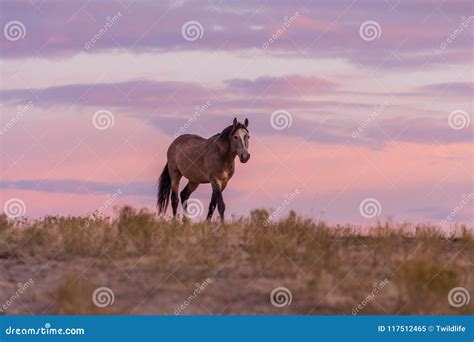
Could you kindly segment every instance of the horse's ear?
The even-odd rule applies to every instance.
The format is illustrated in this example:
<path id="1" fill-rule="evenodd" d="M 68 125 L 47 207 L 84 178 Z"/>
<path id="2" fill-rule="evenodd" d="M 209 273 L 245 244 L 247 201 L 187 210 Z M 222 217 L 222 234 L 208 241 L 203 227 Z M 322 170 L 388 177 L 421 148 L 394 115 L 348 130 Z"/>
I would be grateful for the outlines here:
<path id="1" fill-rule="evenodd" d="M 244 127 L 247 128 L 249 124 L 249 121 L 247 117 L 244 122 Z"/>
<path id="2" fill-rule="evenodd" d="M 233 122 L 233 127 L 235 128 L 236 127 L 238 122 L 236 117 L 235 119 L 234 117 Z"/>

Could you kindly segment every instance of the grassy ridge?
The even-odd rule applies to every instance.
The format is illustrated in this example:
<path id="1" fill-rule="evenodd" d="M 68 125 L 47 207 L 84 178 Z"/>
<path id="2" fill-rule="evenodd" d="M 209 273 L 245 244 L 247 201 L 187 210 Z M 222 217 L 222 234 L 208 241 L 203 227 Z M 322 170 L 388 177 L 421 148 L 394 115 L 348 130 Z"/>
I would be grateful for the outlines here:
<path id="1" fill-rule="evenodd" d="M 2 314 L 175 314 L 325 314 L 473 314 L 473 303 L 457 308 L 450 306 L 447 297 L 453 287 L 474 288 L 472 232 L 461 226 L 455 236 L 446 236 L 435 226 L 399 226 L 389 223 L 370 228 L 363 234 L 355 227 L 341 226 L 331 227 L 323 223 L 301 218 L 291 212 L 287 218 L 276 222 L 268 221 L 268 211 L 254 210 L 248 218 L 235 219 L 223 225 L 218 223 L 169 221 L 158 219 L 147 211 L 123 207 L 115 219 L 76 217 L 48 217 L 32 222 L 7 220 L 5 216 L 0 216 L 0 303 L 11 302 Z M 91 299 L 94 289 L 105 285 L 114 292 L 114 304 L 103 308 L 96 306 Z M 272 289 L 283 286 L 291 291 L 292 303 L 280 308 L 271 304 L 269 298 Z M 19 285 L 31 278 L 35 282 L 12 302 L 11 298 Z M 196 287 L 207 279 L 212 281 L 196 296 Z"/>

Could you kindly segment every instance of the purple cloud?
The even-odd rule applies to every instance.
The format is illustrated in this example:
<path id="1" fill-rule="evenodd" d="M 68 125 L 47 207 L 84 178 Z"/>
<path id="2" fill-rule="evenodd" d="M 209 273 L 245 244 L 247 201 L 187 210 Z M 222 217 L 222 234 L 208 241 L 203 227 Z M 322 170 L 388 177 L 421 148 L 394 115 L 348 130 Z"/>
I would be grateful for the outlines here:
<path id="1" fill-rule="evenodd" d="M 454 82 L 450 83 L 440 83 L 428 85 L 420 88 L 419 91 L 420 93 L 435 94 L 447 94 L 455 96 L 468 97 L 472 97 L 474 94 L 474 83 L 464 82 Z"/>
<path id="2" fill-rule="evenodd" d="M 253 1 L 244 1 L 237 3 L 204 3 L 192 2 L 180 4 L 157 2 L 135 2 L 125 5 L 120 2 L 32 2 L 26 1 L 4 1 L 0 6 L 4 14 L 1 21 L 2 26 L 12 20 L 20 20 L 26 28 L 26 38 L 14 42 L 1 38 L 1 54 L 2 58 L 70 56 L 81 52 L 94 53 L 109 50 L 140 52 L 194 50 L 229 50 L 258 48 L 260 53 L 306 57 L 345 58 L 359 64 L 378 66 L 407 68 L 420 67 L 426 64 L 441 65 L 448 63 L 468 63 L 471 57 L 472 30 L 464 29 L 438 56 L 434 53 L 440 46 L 462 23 L 462 18 L 470 15 L 472 9 L 470 1 L 431 2 L 415 1 L 386 2 L 370 1 L 309 2 L 300 5 L 288 0 L 256 5 Z M 373 41 L 367 42 L 358 35 L 362 23 L 368 20 L 376 21 L 381 28 L 380 37 Z M 191 42 L 183 38 L 181 31 L 183 24 L 192 20 L 199 22 L 203 29 L 202 38 Z M 262 46 L 272 38 L 274 42 L 263 51 Z"/>
<path id="3" fill-rule="evenodd" d="M 259 94 L 260 96 L 265 95 L 290 97 L 321 93 L 334 87 L 336 83 L 314 77 L 305 77 L 297 75 L 288 75 L 290 76 L 278 77 L 260 77 L 255 80 L 239 79 L 226 80 L 225 82 L 230 92 L 236 92 L 242 94 L 248 94 L 252 95 Z"/>
<path id="4" fill-rule="evenodd" d="M 29 190 L 52 193 L 88 194 L 111 194 L 120 189 L 122 194 L 126 196 L 138 195 L 141 196 L 155 196 L 156 184 L 148 182 L 133 182 L 126 184 L 99 182 L 88 181 L 84 180 L 66 179 L 59 180 L 49 179 L 43 180 L 35 179 L 24 179 L 20 180 L 0 180 L 0 189 L 10 189 Z"/>
<path id="5" fill-rule="evenodd" d="M 17 104 L 26 103 L 31 100 L 38 106 L 48 107 L 60 105 L 70 106 L 74 104 L 91 107 L 91 112 L 101 108 L 115 107 L 120 108 L 122 113 L 151 123 L 164 132 L 172 136 L 178 134 L 191 120 L 193 132 L 207 136 L 213 135 L 230 123 L 230 119 L 236 116 L 246 116 L 251 119 L 253 131 L 262 134 L 283 134 L 328 144 L 354 144 L 382 148 L 387 141 L 399 141 L 432 143 L 436 141 L 443 143 L 470 142 L 472 133 L 469 128 L 459 131 L 450 128 L 447 121 L 447 113 L 431 113 L 437 117 L 425 117 L 423 112 L 409 116 L 399 114 L 408 109 L 393 105 L 394 115 L 373 118 L 366 122 L 371 116 L 374 106 L 370 103 L 359 103 L 301 99 L 300 94 L 309 92 L 314 94 L 327 93 L 339 94 L 333 82 L 319 79 L 296 76 L 280 77 L 264 77 L 254 80 L 236 79 L 227 81 L 225 87 L 210 89 L 195 83 L 175 82 L 135 81 L 119 83 L 111 83 L 72 85 L 53 87 L 44 89 L 9 90 L 0 92 L 1 99 L 8 104 Z M 280 109 L 286 109 L 291 113 L 293 120 L 292 126 L 282 131 L 276 131 L 270 124 L 271 113 Z M 365 112 L 368 114 L 355 121 L 352 114 L 354 110 Z M 467 89 L 470 85 L 453 85 L 457 88 Z M 206 124 L 201 126 L 200 116 L 205 116 Z M 430 90 L 443 86 L 436 85 L 426 88 Z M 446 115 L 445 120 L 439 118 Z M 205 110 L 200 109 L 205 104 Z"/>

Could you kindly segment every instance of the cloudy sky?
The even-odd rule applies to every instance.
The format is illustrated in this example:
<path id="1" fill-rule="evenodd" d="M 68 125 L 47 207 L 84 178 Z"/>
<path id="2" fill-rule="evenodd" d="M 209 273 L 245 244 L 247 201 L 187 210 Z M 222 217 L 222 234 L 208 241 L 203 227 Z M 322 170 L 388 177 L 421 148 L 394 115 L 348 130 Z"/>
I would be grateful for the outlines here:
<path id="1" fill-rule="evenodd" d="M 472 222 L 474 212 L 473 183 L 473 50 L 474 10 L 471 1 L 369 0 L 337 1 L 138 1 L 1 1 L 1 54 L 0 201 L 6 214 L 36 217 L 48 214 L 89 214 L 113 200 L 106 213 L 112 213 L 113 205 L 127 204 L 153 208 L 156 180 L 166 161 L 166 150 L 176 133 L 194 133 L 209 137 L 231 123 L 234 116 L 250 119 L 251 159 L 246 165 L 240 163 L 224 194 L 229 214 L 246 215 L 252 208 L 281 208 L 276 218 L 291 210 L 333 223 L 371 223 L 389 218 L 409 222 Z M 210 197 L 210 185 L 202 185 L 193 195 L 207 207 Z"/>

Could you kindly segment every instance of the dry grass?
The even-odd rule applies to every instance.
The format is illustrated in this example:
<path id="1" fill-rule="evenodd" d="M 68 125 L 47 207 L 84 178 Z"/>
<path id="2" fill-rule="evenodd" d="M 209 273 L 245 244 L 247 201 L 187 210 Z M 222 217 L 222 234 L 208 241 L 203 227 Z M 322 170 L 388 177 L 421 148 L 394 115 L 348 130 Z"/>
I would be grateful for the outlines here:
<path id="1" fill-rule="evenodd" d="M 299 217 L 292 212 L 285 220 L 264 224 L 269 214 L 264 210 L 255 210 L 249 217 L 224 224 L 203 222 L 196 223 L 162 220 L 144 210 L 139 211 L 126 207 L 120 210 L 116 219 L 96 219 L 92 221 L 82 217 L 47 217 L 33 222 L 8 220 L 0 215 L 0 307 L 16 292 L 18 283 L 33 278 L 34 284 L 20 295 L 18 300 L 4 309 L 4 314 L 173 314 L 177 307 L 188 301 L 180 314 L 351 314 L 356 306 L 366 301 L 357 314 L 473 314 L 473 303 L 459 308 L 451 308 L 446 297 L 453 287 L 461 286 L 470 290 L 474 288 L 472 262 L 473 258 L 472 231 L 460 226 L 455 236 L 445 236 L 437 227 L 398 225 L 389 222 L 369 229 L 363 234 L 355 227 L 331 226 Z M 279 309 L 270 304 L 269 293 L 278 286 L 288 287 L 293 295 L 292 304 Z M 100 286 L 110 287 L 116 298 L 112 306 L 100 308 L 92 303 L 92 292 Z M 209 277 L 212 281 L 202 292 L 190 300 L 197 286 Z M 366 300 L 375 286 L 387 278 L 388 282 L 371 300 Z"/>

